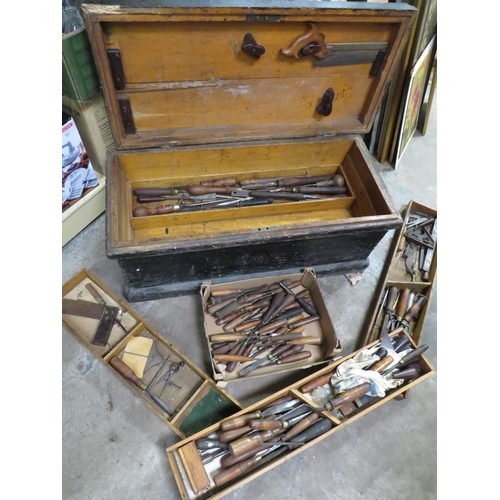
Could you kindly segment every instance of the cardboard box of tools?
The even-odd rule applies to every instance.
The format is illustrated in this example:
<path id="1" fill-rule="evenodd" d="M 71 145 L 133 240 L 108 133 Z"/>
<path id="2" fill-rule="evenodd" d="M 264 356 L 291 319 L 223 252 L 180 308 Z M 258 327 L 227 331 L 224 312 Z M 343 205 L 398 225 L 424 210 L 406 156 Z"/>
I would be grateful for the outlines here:
<path id="1" fill-rule="evenodd" d="M 333 324 L 325 304 L 314 270 L 307 268 L 302 273 L 237 281 L 221 284 L 203 283 L 200 291 L 203 310 L 205 335 L 211 356 L 214 379 L 220 386 L 232 381 L 292 370 L 309 368 L 330 361 L 342 351 L 342 345 L 335 332 Z M 268 358 L 272 354 L 276 354 L 276 349 L 264 349 L 270 345 L 278 349 L 286 345 L 294 348 L 293 358 L 288 358 L 286 350 L 279 358 L 274 359 Z M 244 346 L 241 353 L 253 360 L 234 363 L 227 361 L 229 355 Z M 262 364 L 257 369 L 251 370 L 258 364 Z M 218 343 L 228 342 L 219 347 Z M 285 285 L 289 292 L 279 284 Z M 231 353 L 227 350 L 231 345 Z"/>

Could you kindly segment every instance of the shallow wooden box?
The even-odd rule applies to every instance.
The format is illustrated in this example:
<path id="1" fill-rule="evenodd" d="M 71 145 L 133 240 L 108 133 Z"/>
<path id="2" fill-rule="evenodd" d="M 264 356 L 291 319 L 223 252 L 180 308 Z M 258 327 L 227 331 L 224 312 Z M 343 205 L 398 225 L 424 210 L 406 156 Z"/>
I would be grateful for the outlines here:
<path id="1" fill-rule="evenodd" d="M 332 425 L 331 429 L 327 431 L 303 445 L 296 447 L 284 452 L 266 463 L 257 464 L 239 477 L 219 487 L 214 482 L 213 477 L 221 471 L 220 461 L 222 457 L 217 458 L 208 464 L 202 465 L 200 456 L 193 445 L 199 439 L 212 435 L 216 439 L 214 433 L 222 431 L 222 421 L 209 427 L 202 431 L 170 447 L 166 451 L 182 500 L 218 499 L 237 489 L 244 484 L 255 479 L 271 469 L 280 465 L 323 439 L 327 439 L 333 434 L 359 418 L 391 400 L 397 398 L 405 391 L 420 383 L 432 375 L 435 372 L 423 354 L 418 362 L 422 372 L 419 377 L 400 386 L 389 390 L 383 398 L 375 397 L 345 416 L 341 411 L 335 414 L 325 411 L 319 413 L 320 417 L 330 421 Z M 319 408 L 313 400 L 310 393 L 303 393 L 301 389 L 307 384 L 318 378 L 333 373 L 340 364 L 355 356 L 360 351 L 356 351 L 325 367 L 313 374 L 259 402 L 244 409 L 233 416 L 238 416 L 253 413 L 286 396 L 290 396 L 314 407 Z M 370 348 L 378 344 L 377 340 L 364 348 Z M 190 451 L 190 461 L 186 462 L 187 451 Z M 410 344 L 415 348 L 416 344 L 410 339 Z M 205 474 L 201 471 L 200 466 L 205 470 Z"/>
<path id="2" fill-rule="evenodd" d="M 219 386 L 223 387 L 230 382 L 285 372 L 292 370 L 304 369 L 326 363 L 342 352 L 342 345 L 335 332 L 334 326 L 327 309 L 313 269 L 305 269 L 303 273 L 290 275 L 285 275 L 269 278 L 259 278 L 214 285 L 210 282 L 202 283 L 200 293 L 203 310 L 204 326 L 208 349 L 211 354 L 213 377 Z M 311 358 L 289 364 L 278 364 L 258 369 L 241 378 L 239 372 L 252 363 L 248 362 L 239 363 L 233 371 L 225 371 L 228 364 L 216 361 L 212 354 L 212 347 L 211 336 L 216 334 L 235 333 L 232 329 L 229 333 L 216 323 L 217 317 L 206 310 L 210 307 L 209 300 L 211 293 L 222 289 L 231 290 L 247 290 L 267 284 L 273 284 L 286 279 L 300 281 L 301 285 L 293 290 L 294 294 L 304 290 L 309 290 L 312 303 L 318 312 L 319 320 L 305 325 L 302 335 L 321 339 L 321 345 L 305 345 L 303 350 L 311 352 Z M 257 359 L 268 356 L 269 350 L 255 357 Z M 311 316 L 303 313 L 304 320 Z"/>
<path id="3" fill-rule="evenodd" d="M 240 410 L 243 406 L 221 388 L 216 386 L 215 382 L 174 346 L 160 335 L 122 301 L 108 290 L 106 286 L 87 270 L 83 269 L 62 286 L 63 308 L 62 321 L 66 328 L 102 362 L 114 373 L 160 418 L 181 438 L 194 434 L 206 427 L 209 422 L 215 422 Z M 115 370 L 111 360 L 116 357 L 123 358 L 126 350 L 131 351 L 129 341 L 140 337 L 151 339 L 154 347 L 149 351 L 153 364 L 144 374 L 141 380 L 148 385 L 166 360 L 159 377 L 165 375 L 169 369 L 175 370 L 171 378 L 151 388 L 151 393 L 162 401 L 166 405 L 166 409 L 162 408 L 150 395 Z M 91 343 L 100 320 L 99 314 L 87 317 L 75 314 L 75 303 L 67 303 L 64 299 L 81 303 L 84 301 L 93 303 L 94 310 L 98 303 L 87 287 L 90 283 L 108 306 L 115 307 L 123 311 L 117 317 L 121 324 L 114 323 L 106 345 L 100 347 Z"/>
<path id="4" fill-rule="evenodd" d="M 361 339 L 360 346 L 365 345 L 377 339 L 380 333 L 381 318 L 379 314 L 386 290 L 391 287 L 397 287 L 399 291 L 395 305 L 397 309 L 402 290 L 409 289 L 417 293 L 416 297 L 421 296 L 425 297 L 425 301 L 416 318 L 409 322 L 406 330 L 417 344 L 422 344 L 421 333 L 431 301 L 437 277 L 437 210 L 411 200 L 406 207 L 403 213 L 403 226 L 395 233 L 391 249 L 389 253 L 373 304 L 373 311 L 368 315 L 369 320 L 366 331 Z M 425 218 L 430 218 L 436 221 L 435 247 L 433 253 L 429 255 L 429 269 L 427 273 L 415 266 L 415 275 L 413 279 L 406 266 L 405 233 L 412 217 L 419 214 Z M 432 223 L 428 229 L 432 236 Z M 405 308 L 406 312 L 412 303 Z M 409 269 L 413 269 L 411 263 Z"/>
<path id="5" fill-rule="evenodd" d="M 174 2 L 164 1 L 161 8 L 146 1 L 138 8 L 134 2 L 123 1 L 104 6 L 85 4 L 82 11 L 100 78 L 117 150 L 107 160 L 106 252 L 108 257 L 117 260 L 124 275 L 126 297 L 130 302 L 198 291 L 203 280 L 216 282 L 301 272 L 306 267 L 313 267 L 318 275 L 363 270 L 367 265 L 370 253 L 388 231 L 402 225 L 360 134 L 369 132 L 378 106 L 407 41 L 417 10 L 405 4 L 371 4 L 298 1 L 269 3 L 265 1 L 217 2 L 181 0 Z M 257 178 L 338 173 L 345 175 L 348 191 L 346 198 L 313 200 L 138 217 L 132 216 L 136 204 L 132 190 L 141 187 L 178 187 L 231 176 L 239 181 Z M 335 56 L 326 63 L 314 54 L 300 57 L 297 40 L 310 41 L 315 28 L 324 36 L 325 52 Z M 257 60 L 241 50 L 245 34 L 251 33 L 266 52 Z M 330 115 L 315 110 L 330 87 L 335 91 Z"/>

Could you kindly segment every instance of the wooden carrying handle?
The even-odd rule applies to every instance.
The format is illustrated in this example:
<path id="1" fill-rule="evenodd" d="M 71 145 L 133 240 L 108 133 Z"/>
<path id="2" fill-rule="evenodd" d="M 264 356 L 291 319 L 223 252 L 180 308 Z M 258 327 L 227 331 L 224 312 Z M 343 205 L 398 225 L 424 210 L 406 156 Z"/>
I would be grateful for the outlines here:
<path id="1" fill-rule="evenodd" d="M 305 55 L 313 53 L 315 57 L 321 58 L 325 58 L 330 52 L 325 43 L 325 35 L 319 31 L 315 24 L 309 22 L 310 29 L 306 32 L 294 39 L 288 47 L 280 50 L 285 56 L 294 57 L 299 59 Z M 320 49 L 316 52 L 317 49 L 311 44 L 317 44 Z M 303 48 L 306 51 L 302 52 Z"/>

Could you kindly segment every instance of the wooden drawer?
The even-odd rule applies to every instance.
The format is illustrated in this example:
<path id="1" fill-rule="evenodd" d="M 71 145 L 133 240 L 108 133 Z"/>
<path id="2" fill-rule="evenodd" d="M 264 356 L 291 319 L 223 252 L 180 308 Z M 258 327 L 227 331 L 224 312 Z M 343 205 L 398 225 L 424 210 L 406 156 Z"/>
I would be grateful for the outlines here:
<path id="1" fill-rule="evenodd" d="M 242 406 L 201 370 L 186 356 L 159 334 L 87 270 L 83 269 L 62 286 L 62 318 L 64 326 L 103 363 L 107 366 L 163 421 L 181 438 L 197 433 L 211 421 L 215 422 L 240 410 Z M 97 301 L 103 301 L 104 306 Z"/>
<path id="2" fill-rule="evenodd" d="M 417 344 L 421 343 L 421 334 L 436 282 L 437 276 L 437 211 L 412 200 L 408 204 L 403 212 L 404 224 L 395 234 L 394 241 L 383 272 L 370 317 L 369 327 L 361 339 L 361 346 L 378 339 L 385 315 L 393 317 L 392 328 L 403 326 Z M 397 289 L 394 302 L 388 299 L 389 288 Z M 404 318 L 414 303 L 415 315 L 412 314 Z M 412 294 L 404 298 L 408 291 Z M 424 244 L 417 243 L 425 239 Z M 423 254 L 419 260 L 419 251 Z M 420 297 L 420 305 L 416 304 Z"/>
<path id="3" fill-rule="evenodd" d="M 251 406 L 233 416 L 238 417 L 255 414 L 285 399 L 298 401 L 315 409 L 318 419 L 309 423 L 308 429 L 317 428 L 317 434 L 306 440 L 298 436 L 288 437 L 284 434 L 288 442 L 299 441 L 305 444 L 292 447 L 282 446 L 271 452 L 267 457 L 263 455 L 253 463 L 254 458 L 248 458 L 233 465 L 233 467 L 246 467 L 243 472 L 232 469 L 234 476 L 226 482 L 219 483 L 222 477 L 220 474 L 229 470 L 231 466 L 223 467 L 221 461 L 233 457 L 239 457 L 244 450 L 257 447 L 247 445 L 252 432 L 247 421 L 235 428 L 247 432 L 235 437 L 221 436 L 222 432 L 231 432 L 235 436 L 235 429 L 222 426 L 227 424 L 227 419 L 211 426 L 200 432 L 170 447 L 166 451 L 182 499 L 214 499 L 221 498 L 283 463 L 322 440 L 327 439 L 341 429 L 403 393 L 431 376 L 435 372 L 423 354 L 418 359 L 420 374 L 416 379 L 404 383 L 400 386 L 387 390 L 384 397 L 370 397 L 362 396 L 354 402 L 352 407 L 343 406 L 341 411 L 320 411 L 319 398 L 317 394 L 330 384 L 326 380 L 336 373 L 339 366 L 344 366 L 354 358 L 358 359 L 361 352 L 369 349 L 376 350 L 379 345 L 377 341 L 339 360 L 294 384 Z M 201 454 L 199 448 L 205 439 L 210 439 L 212 443 L 222 439 L 226 446 L 231 445 L 229 449 L 213 453 L 214 459 L 210 461 L 204 457 L 206 450 Z M 319 381 L 321 385 L 311 392 L 305 387 Z M 253 420 L 279 420 L 271 416 L 260 417 L 254 416 Z M 402 336 L 407 337 L 412 349 L 416 349 L 416 344 L 403 331 Z M 300 420 L 286 428 L 285 432 L 293 431 L 295 425 L 301 424 Z M 186 462 L 184 455 L 189 449 L 191 462 Z M 284 435 L 282 431 L 277 431 L 276 437 Z M 267 436 L 263 442 L 268 442 L 272 439 Z M 264 431 L 253 431 L 253 436 Z M 394 334 L 390 337 L 395 340 L 398 336 Z M 328 397 L 323 397 L 323 401 L 328 401 Z"/>
<path id="4" fill-rule="evenodd" d="M 369 318 L 368 328 L 360 339 L 360 346 L 368 344 L 379 338 L 386 318 L 388 318 L 388 332 L 402 326 L 418 346 L 423 343 L 422 332 L 430 306 L 437 278 L 437 211 L 412 200 L 407 205 L 403 214 L 404 225 L 396 232 L 378 288 Z M 409 391 L 405 391 L 399 398 L 406 398 Z"/>

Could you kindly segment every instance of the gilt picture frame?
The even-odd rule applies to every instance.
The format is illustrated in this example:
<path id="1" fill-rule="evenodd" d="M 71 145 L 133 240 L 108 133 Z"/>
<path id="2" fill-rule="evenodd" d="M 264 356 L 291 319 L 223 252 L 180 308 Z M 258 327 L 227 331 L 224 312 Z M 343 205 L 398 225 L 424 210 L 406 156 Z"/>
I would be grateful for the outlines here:
<path id="1" fill-rule="evenodd" d="M 434 55 L 434 48 L 436 41 L 436 36 L 435 34 L 412 69 L 410 75 L 410 79 L 404 107 L 402 124 L 400 129 L 395 159 L 395 168 L 397 168 L 403 155 L 407 148 L 416 130 L 420 109 L 427 86 L 429 71 Z"/>

